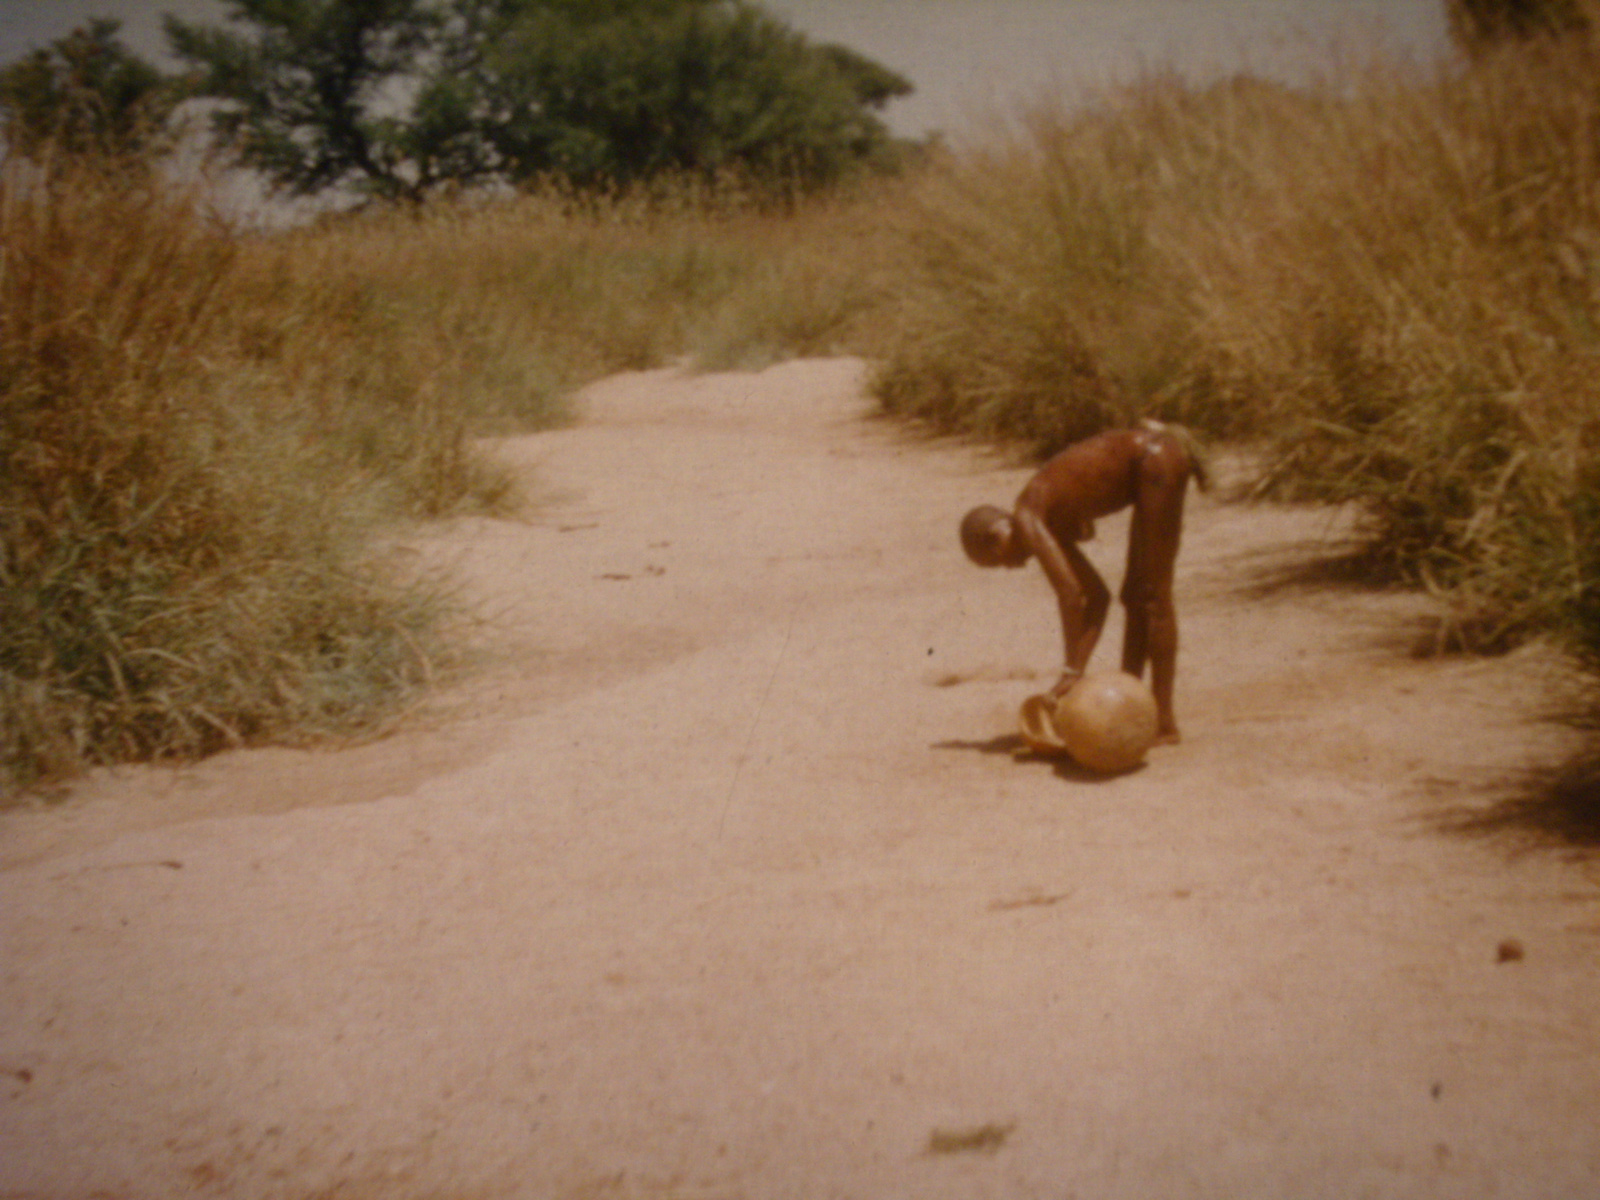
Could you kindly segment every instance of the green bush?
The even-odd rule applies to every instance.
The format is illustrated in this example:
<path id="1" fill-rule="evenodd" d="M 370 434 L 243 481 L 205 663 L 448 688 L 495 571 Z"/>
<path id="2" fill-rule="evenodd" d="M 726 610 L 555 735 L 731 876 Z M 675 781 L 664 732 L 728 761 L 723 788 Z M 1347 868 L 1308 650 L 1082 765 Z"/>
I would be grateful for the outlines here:
<path id="1" fill-rule="evenodd" d="M 679 175 L 713 176 L 735 170 L 770 181 L 818 187 L 859 171 L 893 166 L 905 148 L 890 136 L 877 111 L 912 86 L 887 68 L 842 46 L 816 45 L 765 9 L 744 0 L 392 0 L 359 4 L 306 0 L 236 0 L 223 27 L 167 18 L 167 37 L 175 54 L 195 69 L 196 88 L 215 99 L 212 126 L 243 162 L 300 195 L 343 187 L 375 198 L 417 201 L 475 186 L 553 179 L 601 189 Z"/>

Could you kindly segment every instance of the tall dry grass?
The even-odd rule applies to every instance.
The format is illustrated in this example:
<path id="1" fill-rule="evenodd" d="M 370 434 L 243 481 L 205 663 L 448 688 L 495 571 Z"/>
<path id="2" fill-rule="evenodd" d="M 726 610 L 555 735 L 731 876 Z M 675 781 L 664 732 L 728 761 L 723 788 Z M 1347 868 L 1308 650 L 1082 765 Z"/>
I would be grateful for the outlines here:
<path id="1" fill-rule="evenodd" d="M 947 427 L 1018 440 L 1041 452 L 1134 415 L 1155 413 L 1264 446 L 1265 484 L 1288 495 L 1361 505 L 1369 563 L 1381 573 L 1426 584 L 1449 602 L 1448 639 L 1489 647 L 1537 630 L 1559 629 L 1600 651 L 1600 372 L 1600 46 L 1588 34 L 1529 40 L 1435 71 L 1386 60 L 1349 65 L 1297 90 L 1239 79 L 1199 89 L 1160 75 L 1081 108 L 1043 105 L 997 146 L 950 160 L 921 183 L 893 233 L 906 294 L 883 339 L 877 389 L 886 409 Z"/>
<path id="2" fill-rule="evenodd" d="M 571 390 L 599 374 L 691 358 L 702 366 L 755 366 L 792 354 L 839 351 L 867 304 L 868 200 L 843 193 L 800 206 L 734 186 L 686 185 L 626 196 L 577 198 L 557 191 L 342 217 L 275 235 L 241 236 L 210 220 L 194 198 L 163 186 L 158 173 L 63 161 L 43 170 L 12 160 L 0 174 L 0 780 L 28 781 L 99 762 L 193 754 L 264 739 L 297 739 L 374 720 L 422 684 L 444 646 L 437 638 L 443 584 L 402 579 L 374 555 L 375 536 L 392 522 L 514 505 L 511 480 L 475 447 L 478 434 L 545 427 L 566 418 Z"/>
<path id="3" fill-rule="evenodd" d="M 874 183 L 796 203 L 730 180 L 718 183 L 684 180 L 617 195 L 574 195 L 554 186 L 512 196 L 440 202 L 419 210 L 389 210 L 336 219 L 289 236 L 286 250 L 299 275 L 360 280 L 400 336 L 446 363 L 452 405 L 480 431 L 538 427 L 564 418 L 572 390 L 599 375 L 689 359 L 702 368 L 754 367 L 791 355 L 839 352 L 853 345 L 853 329 L 871 303 L 873 276 L 862 268 L 873 248 Z"/>
<path id="4" fill-rule="evenodd" d="M 1252 171 L 1291 130 L 1301 103 L 1286 90 L 1244 79 L 1196 90 L 1174 75 L 1159 75 L 1081 107 L 1042 101 L 984 147 L 947 157 L 922 175 L 889 228 L 898 302 L 886 315 L 873 348 L 881 363 L 874 386 L 887 411 L 945 428 L 1023 443 L 1039 454 L 1138 415 L 1164 414 L 1218 432 L 1234 433 L 1245 421 L 1235 406 L 1220 399 L 1200 362 L 1196 281 L 1182 260 L 1187 224 L 1228 223 L 1252 180 Z"/>
<path id="5" fill-rule="evenodd" d="M 341 398 L 326 388 L 326 367 L 309 359 L 334 336 L 302 331 L 305 309 L 278 307 L 239 241 L 150 174 L 109 172 L 81 162 L 40 169 L 12 160 L 0 177 L 0 790 L 101 762 L 197 753 L 272 737 L 299 737 L 368 723 L 427 677 L 441 592 L 424 581 L 402 579 L 374 558 L 367 539 L 377 517 L 407 493 L 409 463 L 394 471 L 360 469 L 359 430 L 330 433 Z"/>
<path id="6" fill-rule="evenodd" d="M 1557 628 L 1600 650 L 1600 510 L 1600 144 L 1600 42 L 1585 34 L 1516 44 L 1420 83 L 1390 66 L 1369 69 L 1326 101 L 1242 225 L 1191 241 L 1185 264 L 1200 282 L 1198 330 L 1213 377 L 1270 431 L 1269 483 L 1292 495 L 1362 506 L 1369 556 L 1381 571 L 1424 584 L 1450 603 L 1449 639 L 1490 648 L 1542 629 Z"/>

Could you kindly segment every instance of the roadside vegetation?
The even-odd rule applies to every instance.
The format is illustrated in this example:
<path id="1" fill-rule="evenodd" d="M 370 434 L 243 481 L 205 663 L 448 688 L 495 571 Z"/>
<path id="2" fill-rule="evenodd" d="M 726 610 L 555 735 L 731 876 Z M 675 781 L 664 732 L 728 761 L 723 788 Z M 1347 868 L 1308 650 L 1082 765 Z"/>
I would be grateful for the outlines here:
<path id="1" fill-rule="evenodd" d="M 576 192 L 555 183 L 491 201 L 440 202 L 417 209 L 382 209 L 327 221 L 271 240 L 299 274 L 358 283 L 390 322 L 394 341 L 433 348 L 434 357 L 452 371 L 434 387 L 449 394 L 449 405 L 478 433 L 538 428 L 563 419 L 572 389 L 603 374 L 688 360 L 703 368 L 759 367 L 793 355 L 847 352 L 855 343 L 873 294 L 877 197 L 894 181 L 868 181 L 802 199 L 734 177 L 706 182 L 678 178 L 611 194 Z"/>
<path id="2" fill-rule="evenodd" d="M 174 86 L 126 62 L 104 23 L 86 34 L 118 68 L 115 102 L 52 106 L 48 87 L 76 42 L 0 78 L 14 152 L 0 176 L 0 790 L 99 764 L 377 728 L 450 659 L 448 582 L 417 577 L 382 549 L 405 522 L 514 509 L 518 497 L 477 438 L 565 421 L 575 388 L 610 371 L 683 363 L 754 368 L 796 354 L 858 353 L 874 361 L 876 395 L 887 414 L 1044 453 L 1110 424 L 1156 414 L 1255 450 L 1257 492 L 1357 506 L 1364 564 L 1374 576 L 1432 588 L 1449 615 L 1440 640 L 1482 650 L 1551 632 L 1600 663 L 1600 37 L 1578 0 L 1561 0 L 1559 21 L 1505 24 L 1487 0 L 1453 8 L 1462 55 L 1442 68 L 1373 60 L 1294 89 L 1244 77 L 1200 86 L 1162 72 L 1086 102 L 1042 102 L 976 149 L 861 147 L 872 168 L 815 179 L 718 160 L 611 183 L 555 172 L 484 190 L 452 188 L 412 166 L 356 180 L 367 195 L 401 197 L 274 234 L 229 229 L 151 163 L 150 115 L 173 112 Z M 834 52 L 866 108 L 896 82 Z M 224 46 L 190 31 L 193 56 L 225 65 Z M 300 190 L 319 168 L 298 158 L 284 179 Z M 349 160 L 325 177 L 342 186 L 363 173 Z M 718 11 L 696 0 L 684 30 Z"/>
<path id="3" fill-rule="evenodd" d="M 848 274 L 862 262 L 858 215 L 874 172 L 823 190 L 788 168 L 773 176 L 709 160 L 620 187 L 551 176 L 528 184 L 332 214 L 305 227 L 265 234 L 228 227 L 207 210 L 205 181 L 180 185 L 160 157 L 180 87 L 123 50 L 112 22 L 96 22 L 0 72 L 8 154 L 0 166 L 0 797 L 98 763 L 198 756 L 225 747 L 378 729 L 452 660 L 449 581 L 419 577 L 385 547 L 405 522 L 516 508 L 511 482 L 476 445 L 478 435 L 542 428 L 565 419 L 571 390 L 599 374 L 693 357 L 708 365 L 760 365 L 790 354 L 841 351 L 865 293 Z M 901 85 L 841 50 L 824 57 L 853 78 L 857 100 Z M 740 9 L 732 32 L 757 30 L 790 67 L 805 45 Z M 679 23 L 686 36 L 720 20 L 718 5 L 694 0 Z M 400 3 L 373 13 L 415 16 L 421 6 Z M 883 147 L 872 137 L 856 148 L 874 160 Z M 286 20 L 287 6 L 255 7 Z"/>
<path id="4" fill-rule="evenodd" d="M 1600 652 L 1600 31 L 1580 21 L 1562 30 L 1492 40 L 1436 70 L 1383 60 L 1353 65 L 1295 90 L 1241 78 L 1199 88 L 1159 75 L 1083 106 L 1043 105 L 982 150 L 952 158 L 917 180 L 898 231 L 901 306 L 886 315 L 876 389 L 886 409 L 943 428 L 1009 439 L 1042 454 L 1111 422 L 1155 414 L 1260 448 L 1259 492 L 1359 506 L 1364 563 L 1375 576 L 1424 585 L 1446 602 L 1442 642 L 1487 650 L 1554 630 L 1591 655 Z"/>
<path id="5" fill-rule="evenodd" d="M 337 284 L 297 285 L 293 267 L 271 252 L 256 260 L 187 201 L 139 173 L 102 171 L 84 163 L 41 173 L 13 160 L 0 175 L 0 697 L 0 763 L 13 784 L 65 774 L 90 763 L 201 753 L 267 738 L 298 739 L 363 725 L 428 679 L 440 590 L 386 569 L 367 541 L 379 514 L 436 510 L 470 487 L 450 414 L 392 373 L 395 354 L 362 297 Z"/>

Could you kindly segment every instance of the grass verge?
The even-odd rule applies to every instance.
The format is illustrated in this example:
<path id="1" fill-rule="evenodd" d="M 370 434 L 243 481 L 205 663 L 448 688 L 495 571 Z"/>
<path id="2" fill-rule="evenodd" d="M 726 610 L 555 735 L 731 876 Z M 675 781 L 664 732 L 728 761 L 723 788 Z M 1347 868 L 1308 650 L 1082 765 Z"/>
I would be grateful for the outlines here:
<path id="1" fill-rule="evenodd" d="M 403 577 L 375 559 L 368 536 L 382 515 L 435 503 L 417 490 L 417 478 L 440 474 L 436 460 L 462 456 L 459 445 L 433 446 L 423 460 L 362 468 L 362 430 L 347 425 L 333 438 L 341 399 L 287 342 L 258 345 L 263 329 L 295 329 L 294 313 L 272 308 L 235 239 L 149 176 L 76 164 L 43 173 L 13 160 L 0 177 L 0 694 L 0 784 L 7 791 L 101 762 L 201 754 L 224 746 L 367 727 L 428 677 L 444 595 L 438 585 Z"/>
<path id="2" fill-rule="evenodd" d="M 1600 39 L 1588 28 L 1560 37 L 1532 38 L 1432 70 L 1382 59 L 1356 64 L 1299 89 L 1238 78 L 1202 88 L 1157 75 L 1081 108 L 1042 104 L 997 145 L 949 160 L 923 180 L 893 232 L 903 300 L 882 334 L 877 394 L 886 409 L 946 428 L 1017 441 L 1040 453 L 1135 415 L 1164 415 L 1218 436 L 1255 440 L 1266 450 L 1263 489 L 1303 499 L 1360 504 L 1369 566 L 1376 575 L 1430 587 L 1449 613 L 1442 641 L 1488 650 L 1548 630 L 1600 655 L 1600 148 Z"/>
<path id="3" fill-rule="evenodd" d="M 13 159 L 0 174 L 0 754 L 0 774 L 13 785 L 68 774 L 88 764 L 203 754 L 224 746 L 311 738 L 370 726 L 422 686 L 442 653 L 443 583 L 408 578 L 374 551 L 376 533 L 395 522 L 513 505 L 512 481 L 474 448 L 476 435 L 543 428 L 567 418 L 570 391 L 598 375 L 691 357 L 703 366 L 758 366 L 792 354 L 838 352 L 867 303 L 865 200 L 856 193 L 789 205 L 735 186 L 683 186 L 608 198 L 578 198 L 553 189 L 489 202 L 451 201 L 420 210 L 363 213 L 269 236 L 231 233 L 149 171 L 76 162 L 39 168 Z"/>

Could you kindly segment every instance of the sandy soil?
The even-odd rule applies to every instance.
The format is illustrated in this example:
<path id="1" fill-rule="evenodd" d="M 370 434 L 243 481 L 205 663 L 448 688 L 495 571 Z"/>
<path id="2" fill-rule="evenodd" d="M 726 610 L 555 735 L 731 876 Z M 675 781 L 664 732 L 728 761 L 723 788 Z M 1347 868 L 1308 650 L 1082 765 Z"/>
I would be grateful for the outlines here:
<path id="1" fill-rule="evenodd" d="M 864 417 L 859 363 L 821 360 L 748 375 L 637 374 L 594 387 L 580 427 L 501 443 L 542 496 L 526 522 L 460 521 L 427 538 L 416 553 L 452 564 L 494 617 L 486 666 L 386 740 L 340 751 L 231 753 L 183 771 L 131 770 L 93 777 L 62 805 L 0 817 L 0 1197 L 723 1198 L 1575 1197 L 1600 1195 L 1600 864 L 1572 850 L 1526 854 L 1448 828 L 1450 811 L 1493 804 L 1507 772 L 1557 757 L 1572 734 L 1533 717 L 1553 664 L 1537 651 L 1489 661 L 1410 658 L 1417 600 L 1287 583 L 1330 521 L 1319 513 L 1195 500 L 1180 575 L 1182 745 L 1157 751 L 1142 771 L 1105 781 L 1020 753 L 1013 722 L 1021 698 L 1053 677 L 1059 631 L 1039 572 L 979 572 L 960 557 L 953 526 L 971 503 L 1010 500 L 1024 474 L 970 448 L 911 441 Z M 1124 525 L 1107 521 L 1093 550 L 1117 577 Z"/>

